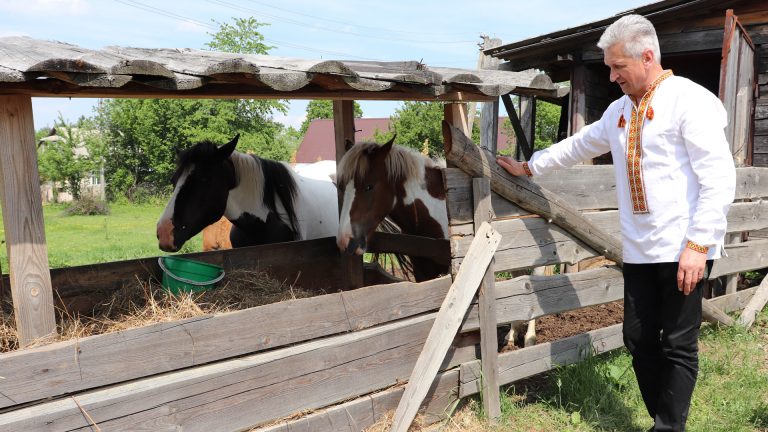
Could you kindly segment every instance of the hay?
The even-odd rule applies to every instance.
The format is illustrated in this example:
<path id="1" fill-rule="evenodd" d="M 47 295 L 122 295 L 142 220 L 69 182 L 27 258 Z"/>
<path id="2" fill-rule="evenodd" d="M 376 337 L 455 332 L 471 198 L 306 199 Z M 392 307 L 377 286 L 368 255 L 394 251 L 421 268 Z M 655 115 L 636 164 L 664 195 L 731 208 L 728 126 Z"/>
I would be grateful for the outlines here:
<path id="1" fill-rule="evenodd" d="M 145 281 L 138 280 L 114 292 L 108 300 L 96 306 L 90 314 L 71 315 L 67 311 L 57 310 L 57 336 L 34 341 L 28 347 L 44 345 L 49 343 L 120 331 L 162 322 L 176 321 L 199 316 L 223 313 L 293 299 L 310 297 L 317 294 L 271 278 L 264 272 L 245 270 L 234 270 L 229 272 L 217 288 L 199 293 L 183 293 L 179 295 L 170 295 L 155 280 Z M 12 304 L 7 300 L 0 309 L 0 352 L 9 352 L 19 348 L 18 338 Z"/>

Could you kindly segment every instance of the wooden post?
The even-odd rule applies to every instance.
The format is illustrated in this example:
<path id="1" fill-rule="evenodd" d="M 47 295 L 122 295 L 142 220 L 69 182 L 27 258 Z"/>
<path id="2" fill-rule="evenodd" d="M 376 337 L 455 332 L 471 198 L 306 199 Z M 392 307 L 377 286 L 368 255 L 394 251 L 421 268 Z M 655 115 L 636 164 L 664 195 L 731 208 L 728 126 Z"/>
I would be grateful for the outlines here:
<path id="1" fill-rule="evenodd" d="M 481 135 L 480 145 L 488 149 L 495 154 L 498 149 L 498 128 L 499 102 L 497 98 L 494 102 L 487 102 L 481 103 L 481 123 L 480 127 Z M 501 45 L 501 39 L 484 36 L 480 54 L 478 69 L 489 69 L 493 70 L 497 69 L 499 63 L 499 59 L 483 54 L 483 51 L 489 49 L 497 47 Z M 474 111 L 470 107 L 470 120 Z M 472 122 L 469 120 L 469 129 L 472 130 Z"/>
<path id="2" fill-rule="evenodd" d="M 529 144 L 525 133 L 520 122 L 516 109 L 514 108 L 514 104 L 511 100 L 509 94 L 500 96 L 503 102 L 516 136 L 517 148 L 522 150 L 522 155 L 524 160 L 528 160 L 533 153 L 533 149 Z M 521 151 L 516 150 L 516 157 Z"/>
<path id="3" fill-rule="evenodd" d="M 350 100 L 333 100 L 333 107 L 337 167 L 346 150 L 346 141 L 355 142 L 354 114 L 354 101 Z M 345 272 L 349 277 L 346 289 L 358 288 L 364 286 L 363 275 L 363 268 L 362 257 L 355 255 L 349 255 L 342 252 L 342 264 L 345 268 Z M 343 191 L 339 190 L 338 194 L 338 208 L 340 212 L 343 201 Z"/>
<path id="4" fill-rule="evenodd" d="M 28 95 L 0 96 L 0 163 L 3 218 L 7 251 L 9 259 L 9 273 L 16 323 L 21 346 L 25 346 L 36 339 L 56 334 L 52 289 L 45 237 L 36 148 L 31 99 Z"/>
<path id="5" fill-rule="evenodd" d="M 532 97 L 520 96 L 520 122 L 528 144 L 533 152 L 535 149 L 535 133 L 536 111 L 536 98 Z"/>
<path id="6" fill-rule="evenodd" d="M 749 329 L 754 322 L 758 313 L 763 309 L 768 301 L 768 277 L 764 277 L 763 280 L 754 294 L 752 298 L 743 310 L 738 322 Z"/>
<path id="7" fill-rule="evenodd" d="M 480 323 L 482 386 L 482 399 L 484 411 L 492 423 L 496 423 L 501 414 L 500 399 L 498 379 L 498 350 L 497 323 L 495 303 L 496 298 L 495 291 L 495 275 L 492 260 L 486 271 L 480 286 L 478 297 L 478 310 Z M 477 234 L 483 222 L 490 222 L 493 216 L 491 204 L 490 179 L 486 178 L 473 178 L 474 228 Z"/>
<path id="8" fill-rule="evenodd" d="M 407 385 L 396 410 L 391 430 L 393 432 L 406 432 L 411 424 L 421 403 L 429 390 L 451 344 L 462 323 L 471 302 L 501 240 L 501 235 L 491 227 L 490 223 L 482 223 L 482 226 L 478 229 L 451 287 L 446 295 L 421 352 L 415 364 Z"/>
<path id="9" fill-rule="evenodd" d="M 466 107 L 466 103 L 446 103 L 444 106 L 444 121 L 452 125 L 463 132 L 466 135 L 471 136 L 471 131 L 469 131 L 469 126 L 467 122 Z M 450 152 L 451 144 L 451 138 L 450 134 L 446 135 L 444 131 L 443 135 L 444 141 L 443 139 L 444 150 L 446 154 Z M 446 161 L 447 167 L 453 167 L 453 165 L 448 161 Z"/>

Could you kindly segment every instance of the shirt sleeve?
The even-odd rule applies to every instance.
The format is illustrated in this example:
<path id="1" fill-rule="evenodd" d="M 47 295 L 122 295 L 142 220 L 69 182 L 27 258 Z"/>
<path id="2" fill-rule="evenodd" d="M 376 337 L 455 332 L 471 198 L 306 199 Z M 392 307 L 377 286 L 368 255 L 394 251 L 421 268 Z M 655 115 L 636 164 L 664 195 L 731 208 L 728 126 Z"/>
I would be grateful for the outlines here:
<path id="1" fill-rule="evenodd" d="M 700 187 L 699 196 L 692 219 L 687 231 L 687 239 L 703 246 L 720 246 L 717 239 L 722 238 L 726 230 L 727 222 L 726 216 L 735 195 L 736 176 L 734 163 L 724 131 L 727 124 L 727 114 L 721 102 L 713 95 L 708 93 L 697 97 L 693 96 L 689 98 L 691 103 L 687 104 L 681 118 L 680 128 L 693 171 L 697 176 Z"/>
<path id="2" fill-rule="evenodd" d="M 566 168 L 609 152 L 610 144 L 606 129 L 608 110 L 606 110 L 600 120 L 584 127 L 575 134 L 543 150 L 538 151 L 532 155 L 528 165 L 533 175 L 540 175 L 559 168 Z"/>

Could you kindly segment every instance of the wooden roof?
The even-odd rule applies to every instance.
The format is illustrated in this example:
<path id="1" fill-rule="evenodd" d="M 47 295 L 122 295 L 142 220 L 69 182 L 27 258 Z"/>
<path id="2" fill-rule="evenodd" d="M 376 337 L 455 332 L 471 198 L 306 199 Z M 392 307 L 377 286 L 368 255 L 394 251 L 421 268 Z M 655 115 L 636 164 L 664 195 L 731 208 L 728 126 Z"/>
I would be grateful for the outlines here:
<path id="1" fill-rule="evenodd" d="M 489 101 L 508 93 L 557 97 L 558 91 L 546 75 L 532 71 L 514 72 L 431 67 L 415 61 L 389 62 L 369 62 L 338 60 L 317 60 L 216 52 L 184 48 L 174 49 L 148 49 L 113 46 L 92 50 L 65 43 L 24 37 L 0 37 L 0 94 L 27 94 L 33 96 L 102 97 L 171 97 L 315 99 Z"/>
<path id="2" fill-rule="evenodd" d="M 566 55 L 571 49 L 584 46 L 583 44 L 596 42 L 607 27 L 620 17 L 629 14 L 640 14 L 652 21 L 660 33 L 660 25 L 675 25 L 674 32 L 689 30 L 680 22 L 686 19 L 705 16 L 715 13 L 719 14 L 719 19 L 714 26 L 719 28 L 721 33 L 725 17 L 724 10 L 728 8 L 736 8 L 737 13 L 746 7 L 748 11 L 754 9 L 760 2 L 756 0 L 663 0 L 623 12 L 610 17 L 582 25 L 503 45 L 498 47 L 485 50 L 484 54 L 511 62 L 504 65 L 503 69 L 519 70 L 519 68 L 540 67 L 545 64 L 570 61 Z"/>

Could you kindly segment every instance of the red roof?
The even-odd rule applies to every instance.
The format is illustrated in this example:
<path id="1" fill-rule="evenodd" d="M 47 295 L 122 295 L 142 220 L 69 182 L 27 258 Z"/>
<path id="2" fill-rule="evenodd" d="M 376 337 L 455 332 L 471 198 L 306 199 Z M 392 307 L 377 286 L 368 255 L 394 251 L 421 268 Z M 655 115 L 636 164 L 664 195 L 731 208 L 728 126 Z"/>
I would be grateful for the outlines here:
<path id="1" fill-rule="evenodd" d="M 316 119 L 311 121 L 306 133 L 296 153 L 295 163 L 312 163 L 322 160 L 336 160 L 335 139 L 333 119 Z M 376 129 L 383 133 L 389 130 L 390 118 L 355 118 L 355 142 L 373 141 Z M 507 142 L 507 136 L 501 125 L 506 117 L 499 117 L 498 150 L 502 150 L 508 147 Z M 509 141 L 514 142 L 514 134 Z"/>

